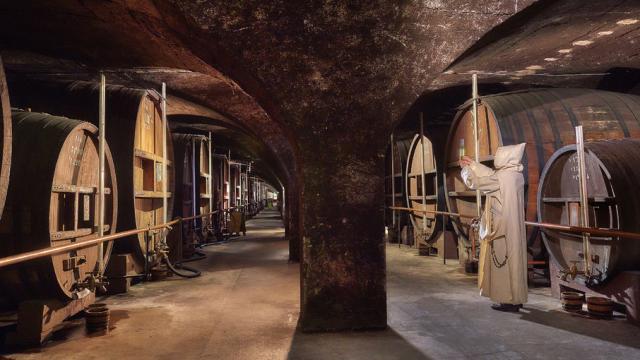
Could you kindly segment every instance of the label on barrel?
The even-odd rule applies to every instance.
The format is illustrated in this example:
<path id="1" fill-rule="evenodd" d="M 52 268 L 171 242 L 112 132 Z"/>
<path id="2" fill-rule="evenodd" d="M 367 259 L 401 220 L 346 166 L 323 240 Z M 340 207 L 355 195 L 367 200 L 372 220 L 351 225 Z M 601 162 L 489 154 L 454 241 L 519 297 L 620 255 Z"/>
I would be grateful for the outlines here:
<path id="1" fill-rule="evenodd" d="M 91 204 L 91 199 L 89 195 L 84 193 L 83 198 L 83 221 L 86 222 L 90 221 Z"/>

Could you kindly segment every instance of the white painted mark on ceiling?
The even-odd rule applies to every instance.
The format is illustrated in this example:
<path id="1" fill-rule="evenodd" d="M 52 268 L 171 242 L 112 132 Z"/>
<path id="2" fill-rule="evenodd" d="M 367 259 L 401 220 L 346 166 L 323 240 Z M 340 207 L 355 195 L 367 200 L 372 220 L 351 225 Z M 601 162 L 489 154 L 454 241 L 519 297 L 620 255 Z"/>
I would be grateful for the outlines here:
<path id="1" fill-rule="evenodd" d="M 593 41 L 589 40 L 580 40 L 572 43 L 572 45 L 577 46 L 587 46 L 593 43 Z"/>
<path id="2" fill-rule="evenodd" d="M 640 20 L 636 19 L 624 19 L 617 22 L 618 25 L 631 25 L 635 24 Z"/>
<path id="3" fill-rule="evenodd" d="M 550 57 L 546 57 L 548 58 L 544 58 L 544 60 L 549 62 L 553 62 L 558 60 L 558 58 Z"/>

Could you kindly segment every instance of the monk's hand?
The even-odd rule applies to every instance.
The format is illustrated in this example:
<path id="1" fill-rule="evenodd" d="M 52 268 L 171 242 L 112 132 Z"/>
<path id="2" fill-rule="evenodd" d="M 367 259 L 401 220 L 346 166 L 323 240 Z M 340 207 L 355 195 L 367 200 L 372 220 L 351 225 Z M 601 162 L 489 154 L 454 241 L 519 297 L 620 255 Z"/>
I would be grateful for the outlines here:
<path id="1" fill-rule="evenodd" d="M 466 167 L 472 164 L 473 162 L 473 161 L 470 157 L 466 156 L 464 156 L 460 159 L 460 163 L 461 167 Z"/>

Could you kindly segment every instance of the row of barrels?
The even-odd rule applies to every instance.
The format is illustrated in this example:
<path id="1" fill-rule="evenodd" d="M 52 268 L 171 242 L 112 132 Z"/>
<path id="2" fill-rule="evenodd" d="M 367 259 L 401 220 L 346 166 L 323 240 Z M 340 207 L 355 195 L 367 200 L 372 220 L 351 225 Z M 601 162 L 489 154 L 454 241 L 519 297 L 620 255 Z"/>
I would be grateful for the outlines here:
<path id="1" fill-rule="evenodd" d="M 0 167 L 0 258 L 43 248 L 88 240 L 98 236 L 98 179 L 99 175 L 98 136 L 99 85 L 87 82 L 44 84 L 37 88 L 30 86 L 12 86 L 10 98 L 5 77 L 0 65 L 2 163 Z M 107 85 L 106 98 L 107 110 L 105 164 L 105 235 L 119 231 L 152 226 L 163 222 L 165 185 L 167 190 L 167 211 L 169 218 L 190 216 L 209 212 L 214 205 L 213 198 L 215 190 L 223 191 L 229 172 L 216 172 L 228 166 L 210 158 L 211 148 L 208 137 L 194 135 L 171 134 L 167 127 L 167 172 L 165 177 L 162 140 L 163 130 L 159 94 L 153 91 Z M 13 306 L 26 299 L 72 299 L 78 291 L 89 286 L 88 277 L 97 270 L 99 247 L 93 246 L 0 269 L 1 307 Z M 129 254 L 135 272 L 142 272 L 145 265 L 152 266 L 160 261 L 159 243 L 164 233 L 156 232 L 147 237 L 141 234 L 103 245 L 104 263 L 108 265 L 111 254 Z M 193 234 L 204 237 L 212 225 L 205 217 L 183 230 L 182 238 L 187 248 L 193 248 Z"/>
<path id="2" fill-rule="evenodd" d="M 636 232 L 637 222 L 632 221 L 640 207 L 639 189 L 640 172 L 637 168 L 640 163 L 640 133 L 640 96 L 587 89 L 533 89 L 480 97 L 478 108 L 478 126 L 479 158 L 481 163 L 492 167 L 494 154 L 499 146 L 526 143 L 525 155 L 523 159 L 525 183 L 525 208 L 526 220 L 572 225 L 576 225 L 580 209 L 575 147 L 575 126 L 582 125 L 588 153 L 587 159 L 590 226 Z M 423 138 L 416 134 L 406 154 L 403 173 L 403 205 L 419 209 L 448 211 L 472 217 L 477 214 L 476 193 L 467 189 L 461 178 L 459 160 L 461 154 L 475 158 L 475 140 L 472 101 L 470 100 L 460 107 L 451 125 L 442 157 L 436 158 L 428 131 Z M 617 271 L 640 268 L 640 244 L 635 240 L 592 237 L 592 266 L 602 282 Z M 572 262 L 583 261 L 581 236 L 535 228 L 528 228 L 527 241 L 531 258 L 544 258 L 548 250 L 552 259 L 562 268 L 567 268 Z M 427 243 L 434 241 L 442 227 L 438 217 L 432 214 L 412 213 L 411 223 L 425 232 L 422 237 Z M 451 217 L 451 224 L 457 235 L 460 257 L 470 256 L 469 228 L 471 219 L 467 217 Z"/>

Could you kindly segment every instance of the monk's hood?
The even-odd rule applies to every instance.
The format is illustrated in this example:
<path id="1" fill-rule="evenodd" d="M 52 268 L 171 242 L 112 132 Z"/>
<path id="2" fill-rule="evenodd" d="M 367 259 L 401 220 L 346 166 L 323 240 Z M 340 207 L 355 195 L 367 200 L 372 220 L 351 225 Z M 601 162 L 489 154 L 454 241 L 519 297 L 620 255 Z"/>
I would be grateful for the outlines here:
<path id="1" fill-rule="evenodd" d="M 522 143 L 517 145 L 503 146 L 498 148 L 494 157 L 494 168 L 497 170 L 504 170 L 509 169 L 517 171 L 523 171 L 523 165 L 521 164 L 522 158 L 524 154 L 525 148 L 526 143 Z"/>

